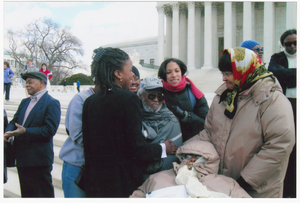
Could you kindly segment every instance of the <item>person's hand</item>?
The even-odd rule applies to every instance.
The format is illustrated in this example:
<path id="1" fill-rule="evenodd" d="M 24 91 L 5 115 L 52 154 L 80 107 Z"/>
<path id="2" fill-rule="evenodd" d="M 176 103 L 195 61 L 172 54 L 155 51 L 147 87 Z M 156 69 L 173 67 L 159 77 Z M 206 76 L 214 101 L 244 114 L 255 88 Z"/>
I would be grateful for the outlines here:
<path id="1" fill-rule="evenodd" d="M 4 141 L 9 142 L 11 137 L 14 136 L 18 136 L 25 133 L 26 131 L 26 129 L 22 126 L 16 123 L 15 122 L 15 127 L 16 125 L 17 129 L 13 131 L 9 131 L 5 132 L 4 137 Z"/>
<path id="2" fill-rule="evenodd" d="M 184 118 L 186 114 L 185 115 L 185 111 L 183 111 L 180 107 L 176 105 L 172 105 L 169 109 L 171 111 L 172 111 L 174 115 L 180 119 L 183 119 Z"/>
<path id="3" fill-rule="evenodd" d="M 164 143 L 166 147 L 166 153 L 170 155 L 175 155 L 177 150 L 179 147 L 179 146 L 172 144 L 170 143 L 174 141 L 172 140 L 166 140 Z"/>
<path id="4" fill-rule="evenodd" d="M 27 73 L 28 70 L 25 70 L 24 73 Z"/>

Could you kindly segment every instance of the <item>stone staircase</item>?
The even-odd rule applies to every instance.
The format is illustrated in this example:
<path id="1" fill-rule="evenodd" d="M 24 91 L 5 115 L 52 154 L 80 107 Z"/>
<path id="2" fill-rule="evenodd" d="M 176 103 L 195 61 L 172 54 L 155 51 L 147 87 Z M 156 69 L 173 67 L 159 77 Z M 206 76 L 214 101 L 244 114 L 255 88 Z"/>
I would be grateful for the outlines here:
<path id="1" fill-rule="evenodd" d="M 62 188 L 62 182 L 61 178 L 63 161 L 59 158 L 59 154 L 61 147 L 66 139 L 67 135 L 65 129 L 65 117 L 67 109 L 67 105 L 61 105 L 61 119 L 59 127 L 56 134 L 53 139 L 54 161 L 52 173 L 52 179 L 54 187 L 55 197 L 58 198 L 63 198 L 64 196 Z M 17 198 L 21 197 L 19 182 L 17 171 L 16 167 L 7 168 L 8 181 L 3 186 L 3 198 Z M 4 108 L 7 112 L 8 120 L 10 121 L 17 110 L 19 103 L 15 102 L 16 103 L 10 102 L 8 104 L 4 104 Z"/>

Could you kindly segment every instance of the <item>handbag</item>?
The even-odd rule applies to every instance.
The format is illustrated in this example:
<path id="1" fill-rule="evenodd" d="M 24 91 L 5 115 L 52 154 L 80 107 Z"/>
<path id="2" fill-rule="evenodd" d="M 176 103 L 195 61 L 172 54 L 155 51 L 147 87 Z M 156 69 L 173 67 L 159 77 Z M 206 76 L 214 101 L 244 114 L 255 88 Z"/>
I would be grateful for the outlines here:
<path id="1" fill-rule="evenodd" d="M 84 176 L 85 172 L 85 166 L 84 163 L 81 167 L 80 171 L 78 175 L 74 181 L 74 182 L 78 187 L 84 191 L 85 191 L 85 174 Z"/>

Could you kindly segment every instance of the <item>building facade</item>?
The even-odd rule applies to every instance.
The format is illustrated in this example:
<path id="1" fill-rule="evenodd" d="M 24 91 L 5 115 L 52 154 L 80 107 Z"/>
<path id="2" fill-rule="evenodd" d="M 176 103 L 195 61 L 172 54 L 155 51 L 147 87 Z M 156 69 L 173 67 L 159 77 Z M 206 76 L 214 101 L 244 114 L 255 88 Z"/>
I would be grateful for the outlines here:
<path id="1" fill-rule="evenodd" d="M 297 28 L 297 1 L 285 2 L 211 2 L 207 1 L 203 2 L 191 2 L 157 2 L 158 18 L 158 57 L 157 64 L 159 64 L 166 58 L 172 57 L 180 59 L 185 62 L 190 70 L 197 68 L 208 68 L 217 67 L 219 59 L 223 49 L 238 46 L 245 40 L 255 40 L 259 42 L 264 49 L 264 56 L 263 61 L 268 63 L 272 54 L 280 51 L 280 44 L 279 40 L 282 33 L 288 29 Z"/>

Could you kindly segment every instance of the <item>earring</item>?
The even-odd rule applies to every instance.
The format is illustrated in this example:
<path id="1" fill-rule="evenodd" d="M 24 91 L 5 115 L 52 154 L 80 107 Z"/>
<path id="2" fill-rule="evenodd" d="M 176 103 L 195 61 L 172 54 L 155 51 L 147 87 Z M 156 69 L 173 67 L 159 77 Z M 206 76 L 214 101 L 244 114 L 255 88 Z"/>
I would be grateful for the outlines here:
<path id="1" fill-rule="evenodd" d="M 122 81 L 122 78 L 120 78 L 120 81 Z"/>

